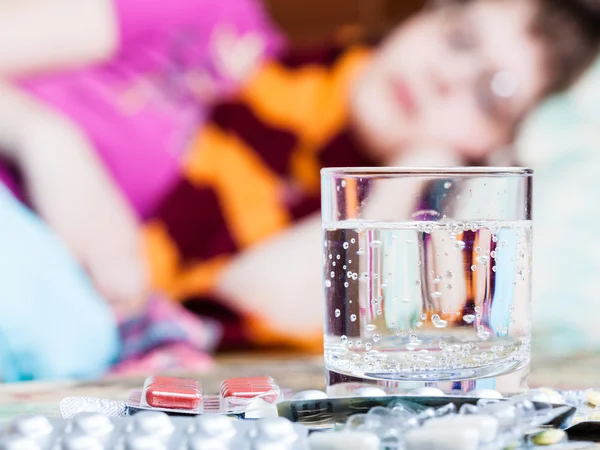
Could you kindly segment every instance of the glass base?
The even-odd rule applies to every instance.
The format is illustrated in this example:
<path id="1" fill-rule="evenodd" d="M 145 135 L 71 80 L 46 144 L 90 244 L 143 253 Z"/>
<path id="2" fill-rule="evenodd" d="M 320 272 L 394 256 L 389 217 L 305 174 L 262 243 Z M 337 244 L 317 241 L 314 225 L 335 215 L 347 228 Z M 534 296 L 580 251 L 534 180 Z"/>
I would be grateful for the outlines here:
<path id="1" fill-rule="evenodd" d="M 413 381 L 364 378 L 350 376 L 326 369 L 326 391 L 328 395 L 334 397 L 351 395 L 356 389 L 364 387 L 376 387 L 383 390 L 390 395 L 408 394 L 411 390 L 423 387 L 435 387 L 446 393 L 461 393 L 465 395 L 474 390 L 487 389 L 495 390 L 506 396 L 516 395 L 522 393 L 528 389 L 527 381 L 530 370 L 528 365 L 515 371 L 494 377 L 474 379 L 439 381 Z"/>

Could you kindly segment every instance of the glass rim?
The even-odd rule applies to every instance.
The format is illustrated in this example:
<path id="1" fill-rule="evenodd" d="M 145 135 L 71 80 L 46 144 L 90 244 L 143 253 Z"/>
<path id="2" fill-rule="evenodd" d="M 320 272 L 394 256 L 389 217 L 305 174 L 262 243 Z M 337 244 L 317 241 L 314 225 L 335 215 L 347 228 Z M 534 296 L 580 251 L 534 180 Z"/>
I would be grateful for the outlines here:
<path id="1" fill-rule="evenodd" d="M 329 176 L 336 175 L 354 177 L 377 177 L 394 176 L 439 177 L 449 176 L 456 177 L 490 176 L 507 177 L 511 176 L 522 177 L 533 176 L 533 169 L 526 167 L 488 167 L 482 166 L 476 167 L 458 166 L 456 167 L 338 167 L 322 168 L 320 172 L 322 176 Z"/>

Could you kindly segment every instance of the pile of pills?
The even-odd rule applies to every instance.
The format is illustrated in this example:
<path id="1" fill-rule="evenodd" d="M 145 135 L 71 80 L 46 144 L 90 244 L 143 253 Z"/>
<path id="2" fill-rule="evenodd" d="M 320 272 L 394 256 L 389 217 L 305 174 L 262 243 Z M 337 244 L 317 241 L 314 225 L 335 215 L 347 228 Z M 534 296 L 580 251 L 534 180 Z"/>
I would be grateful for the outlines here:
<path id="1" fill-rule="evenodd" d="M 272 418 L 253 421 L 238 420 L 222 415 L 214 414 L 172 417 L 161 411 L 143 411 L 133 416 L 118 418 L 110 418 L 98 413 L 81 413 L 69 420 L 48 418 L 36 415 L 19 417 L 7 426 L 5 430 L 0 429 L 0 449 L 5 450 L 216 450 L 308 450 L 307 429 L 284 418 Z"/>

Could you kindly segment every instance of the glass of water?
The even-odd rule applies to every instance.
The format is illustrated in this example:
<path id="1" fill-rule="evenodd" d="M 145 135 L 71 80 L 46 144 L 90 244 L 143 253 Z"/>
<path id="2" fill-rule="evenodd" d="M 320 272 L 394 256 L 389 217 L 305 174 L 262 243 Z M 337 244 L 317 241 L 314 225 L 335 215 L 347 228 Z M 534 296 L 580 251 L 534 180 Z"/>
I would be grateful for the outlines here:
<path id="1" fill-rule="evenodd" d="M 347 393 L 335 388 L 342 385 L 355 387 L 375 384 L 390 391 L 422 386 L 436 386 L 447 390 L 496 386 L 464 382 L 490 378 L 526 370 L 530 362 L 532 227 L 531 216 L 532 170 L 520 168 L 330 168 L 322 170 L 323 263 L 325 303 L 325 361 L 329 394 Z"/>

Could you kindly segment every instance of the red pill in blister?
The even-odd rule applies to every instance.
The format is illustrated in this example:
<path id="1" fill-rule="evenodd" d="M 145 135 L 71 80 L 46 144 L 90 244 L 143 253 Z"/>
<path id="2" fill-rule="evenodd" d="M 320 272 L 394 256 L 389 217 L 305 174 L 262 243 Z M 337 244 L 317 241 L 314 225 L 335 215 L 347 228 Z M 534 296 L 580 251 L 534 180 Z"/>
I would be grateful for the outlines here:
<path id="1" fill-rule="evenodd" d="M 270 377 L 251 377 L 247 378 L 233 378 L 225 380 L 221 383 L 220 396 L 221 409 L 229 410 L 242 408 L 250 403 L 253 399 L 258 398 L 269 403 L 275 403 L 283 399 L 281 391 L 276 382 Z"/>
<path id="2" fill-rule="evenodd" d="M 149 377 L 146 381 L 142 398 L 142 402 L 151 407 L 163 409 L 173 410 L 200 411 L 202 407 L 202 400 L 203 400 L 201 387 L 198 381 L 190 379 L 171 377 Z"/>

